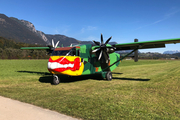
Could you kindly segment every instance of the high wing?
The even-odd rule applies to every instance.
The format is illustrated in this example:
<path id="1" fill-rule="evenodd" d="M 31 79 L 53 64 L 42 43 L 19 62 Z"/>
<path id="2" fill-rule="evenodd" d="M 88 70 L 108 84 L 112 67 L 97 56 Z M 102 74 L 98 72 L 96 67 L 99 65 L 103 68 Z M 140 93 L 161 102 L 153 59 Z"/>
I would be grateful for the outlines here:
<path id="1" fill-rule="evenodd" d="M 165 44 L 170 44 L 175 43 L 173 44 L 180 43 L 180 38 L 175 38 L 177 39 L 168 39 L 160 40 L 146 41 L 142 42 L 126 43 L 119 44 L 111 45 L 116 48 L 115 51 L 122 50 L 126 50 L 141 49 L 156 48 L 160 48 L 165 47 Z"/>
<path id="2" fill-rule="evenodd" d="M 55 45 L 53 40 L 52 38 L 52 46 L 44 47 L 21 47 L 21 49 L 26 50 L 45 50 L 49 52 L 50 53 L 52 53 L 53 50 L 58 47 L 57 45 L 59 44 L 59 40 Z"/>
<path id="3" fill-rule="evenodd" d="M 49 50 L 51 48 L 49 47 L 21 47 L 21 49 L 26 50 Z"/>
<path id="4" fill-rule="evenodd" d="M 52 53 L 52 51 L 56 48 L 49 46 L 47 47 L 21 47 L 22 50 L 45 50 L 49 53 L 48 54 Z"/>

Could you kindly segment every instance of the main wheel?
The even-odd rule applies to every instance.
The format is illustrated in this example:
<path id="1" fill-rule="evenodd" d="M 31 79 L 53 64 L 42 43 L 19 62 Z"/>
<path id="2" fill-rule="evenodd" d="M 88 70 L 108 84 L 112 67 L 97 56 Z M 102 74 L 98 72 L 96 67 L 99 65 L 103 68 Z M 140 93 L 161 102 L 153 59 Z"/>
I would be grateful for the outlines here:
<path id="1" fill-rule="evenodd" d="M 109 81 L 113 80 L 112 79 L 112 75 L 111 71 L 108 71 L 106 74 L 106 79 Z"/>
<path id="2" fill-rule="evenodd" d="M 60 82 L 60 80 L 58 76 L 57 75 L 53 75 L 53 83 L 54 85 L 58 85 Z"/>

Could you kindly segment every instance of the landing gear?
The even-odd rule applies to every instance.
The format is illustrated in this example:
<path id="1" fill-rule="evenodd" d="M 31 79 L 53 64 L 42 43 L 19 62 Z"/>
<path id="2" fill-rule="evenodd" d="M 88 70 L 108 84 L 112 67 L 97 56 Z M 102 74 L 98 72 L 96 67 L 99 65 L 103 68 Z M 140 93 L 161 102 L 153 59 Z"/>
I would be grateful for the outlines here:
<path id="1" fill-rule="evenodd" d="M 102 78 L 108 80 L 106 81 L 111 81 L 112 79 L 112 75 L 111 71 L 106 71 L 101 73 Z"/>
<path id="2" fill-rule="evenodd" d="M 55 85 L 58 85 L 60 82 L 60 80 L 58 76 L 57 75 L 53 75 L 53 79 L 52 83 Z"/>
<path id="3" fill-rule="evenodd" d="M 111 81 L 112 79 L 112 75 L 111 71 L 109 71 L 107 72 L 105 78 L 106 76 L 106 80 Z"/>

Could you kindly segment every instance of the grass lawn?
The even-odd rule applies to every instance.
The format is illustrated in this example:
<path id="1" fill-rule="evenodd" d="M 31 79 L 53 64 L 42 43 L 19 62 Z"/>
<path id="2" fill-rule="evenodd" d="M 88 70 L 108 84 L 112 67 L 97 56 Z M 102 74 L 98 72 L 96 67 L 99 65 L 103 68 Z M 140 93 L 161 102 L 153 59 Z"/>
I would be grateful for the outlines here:
<path id="1" fill-rule="evenodd" d="M 47 64 L 48 60 L 0 60 L 0 95 L 42 107 L 60 112 L 77 118 L 98 120 L 99 119 L 147 119 L 180 119 L 180 61 L 166 60 L 140 60 L 136 63 L 131 60 L 124 60 L 113 72 L 113 81 L 98 80 L 93 77 L 89 79 L 87 78 L 74 77 L 65 79 L 58 85 L 51 85 L 51 81 L 52 77 L 47 70 Z"/>

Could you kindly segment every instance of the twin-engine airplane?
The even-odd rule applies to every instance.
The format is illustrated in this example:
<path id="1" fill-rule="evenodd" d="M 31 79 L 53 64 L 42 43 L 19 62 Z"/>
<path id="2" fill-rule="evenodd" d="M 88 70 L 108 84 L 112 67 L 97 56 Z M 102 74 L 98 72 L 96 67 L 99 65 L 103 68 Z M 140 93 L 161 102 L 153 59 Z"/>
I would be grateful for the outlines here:
<path id="1" fill-rule="evenodd" d="M 119 65 L 121 60 L 122 60 L 126 57 L 134 52 L 136 53 L 135 56 L 135 61 L 139 60 L 138 59 L 137 49 L 158 48 L 166 47 L 165 46 L 165 44 L 175 43 L 180 43 L 180 38 L 174 39 L 157 40 L 153 41 L 136 42 L 132 43 L 115 44 L 113 45 L 108 44 L 110 40 L 113 37 L 110 37 L 104 44 L 102 33 L 101 35 L 101 43 L 99 42 L 94 41 L 93 40 L 94 44 L 89 44 L 74 46 L 66 47 L 62 47 L 58 48 L 57 46 L 59 42 L 59 40 L 54 46 L 54 42 L 52 39 L 52 46 L 44 47 L 23 47 L 20 49 L 44 49 L 48 51 L 51 55 L 48 62 L 48 68 L 49 72 L 53 74 L 53 79 L 52 83 L 56 85 L 60 83 L 60 77 L 61 75 L 74 76 L 101 74 L 103 79 L 105 78 L 110 81 L 111 79 L 112 81 L 112 75 L 111 71 L 112 71 Z M 120 54 L 114 52 L 116 51 L 120 51 L 122 50 L 133 50 L 126 55 L 124 57 L 120 58 Z"/>

